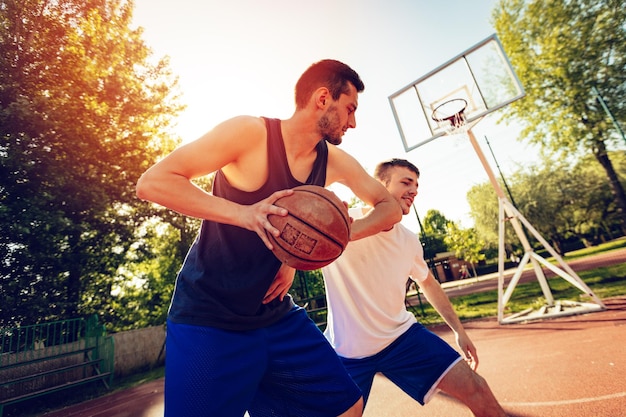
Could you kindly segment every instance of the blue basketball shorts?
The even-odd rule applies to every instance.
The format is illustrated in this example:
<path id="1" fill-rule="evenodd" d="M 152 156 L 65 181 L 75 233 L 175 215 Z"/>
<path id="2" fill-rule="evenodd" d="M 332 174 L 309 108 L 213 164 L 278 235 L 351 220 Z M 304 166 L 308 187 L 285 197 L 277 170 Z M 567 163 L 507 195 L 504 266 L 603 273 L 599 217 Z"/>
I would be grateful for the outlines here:
<path id="1" fill-rule="evenodd" d="M 362 390 L 364 401 L 368 400 L 375 374 L 380 372 L 410 396 L 424 406 L 436 391 L 437 385 L 445 375 L 461 358 L 460 354 L 446 342 L 417 322 L 392 343 L 380 352 L 372 356 L 360 359 L 342 358 L 343 363 L 352 377 Z"/>
<path id="2" fill-rule="evenodd" d="M 279 322 L 269 327 L 248 331 L 230 331 L 209 327 L 173 323 L 168 320 L 166 345 L 165 402 L 165 416 L 174 417 L 214 416 L 227 417 L 242 417 L 247 410 L 251 417 L 278 416 L 324 417 L 337 416 L 347 410 L 361 398 L 361 391 L 348 374 L 337 355 L 316 326 L 308 317 L 304 309 L 296 306 Z"/>

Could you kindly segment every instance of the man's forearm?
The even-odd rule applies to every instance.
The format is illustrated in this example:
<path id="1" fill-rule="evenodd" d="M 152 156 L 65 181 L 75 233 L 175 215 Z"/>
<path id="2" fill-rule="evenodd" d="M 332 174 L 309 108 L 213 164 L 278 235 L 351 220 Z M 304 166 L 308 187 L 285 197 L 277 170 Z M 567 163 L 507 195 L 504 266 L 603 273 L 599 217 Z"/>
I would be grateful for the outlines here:
<path id="1" fill-rule="evenodd" d="M 402 219 L 402 212 L 398 203 L 394 200 L 384 200 L 379 203 L 363 217 L 354 221 L 351 228 L 351 240 L 358 240 L 378 233 L 384 230 L 389 230 Z"/>
<path id="2" fill-rule="evenodd" d="M 464 328 L 453 306 L 444 290 L 436 280 L 431 275 L 421 287 L 424 294 L 429 302 L 441 316 L 449 327 L 455 332 L 458 333 L 465 332 Z"/>

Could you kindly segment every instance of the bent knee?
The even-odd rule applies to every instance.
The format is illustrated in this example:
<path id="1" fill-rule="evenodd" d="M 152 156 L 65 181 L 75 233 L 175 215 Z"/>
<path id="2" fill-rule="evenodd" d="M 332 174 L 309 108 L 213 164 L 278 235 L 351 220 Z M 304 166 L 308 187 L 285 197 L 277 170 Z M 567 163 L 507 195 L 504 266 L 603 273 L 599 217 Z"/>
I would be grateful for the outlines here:
<path id="1" fill-rule="evenodd" d="M 452 394 L 471 395 L 490 390 L 486 380 L 480 375 L 471 369 L 468 364 L 463 361 L 458 361 L 441 380 L 437 387 L 443 391 Z"/>

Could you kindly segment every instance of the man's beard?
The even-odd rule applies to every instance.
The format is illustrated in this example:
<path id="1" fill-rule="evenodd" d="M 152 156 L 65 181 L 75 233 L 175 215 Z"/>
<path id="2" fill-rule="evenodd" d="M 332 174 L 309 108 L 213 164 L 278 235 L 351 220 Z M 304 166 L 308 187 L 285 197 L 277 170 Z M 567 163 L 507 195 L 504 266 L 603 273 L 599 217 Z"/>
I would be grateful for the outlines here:
<path id="1" fill-rule="evenodd" d="M 334 145 L 340 145 L 342 142 L 342 136 L 343 130 L 340 126 L 339 118 L 336 106 L 330 106 L 327 111 L 320 119 L 317 124 L 320 133 L 323 139 L 330 143 Z"/>

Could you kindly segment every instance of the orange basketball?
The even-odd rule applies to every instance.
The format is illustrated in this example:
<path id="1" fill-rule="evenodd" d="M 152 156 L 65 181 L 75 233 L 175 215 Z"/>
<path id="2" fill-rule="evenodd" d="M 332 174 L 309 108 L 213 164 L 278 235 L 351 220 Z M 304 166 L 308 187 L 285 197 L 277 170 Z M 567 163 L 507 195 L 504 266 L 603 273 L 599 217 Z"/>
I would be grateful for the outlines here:
<path id="1" fill-rule="evenodd" d="M 274 248 L 273 252 L 278 259 L 296 269 L 303 270 L 315 270 L 327 265 L 339 257 L 349 242 L 350 234 L 350 222 L 347 209 L 340 199 L 332 192 L 320 186 L 304 185 L 295 188 L 292 195 L 278 199 L 274 204 L 288 210 L 288 216 L 268 215 L 268 221 L 281 232 L 278 238 L 268 233 L 268 237 Z"/>

